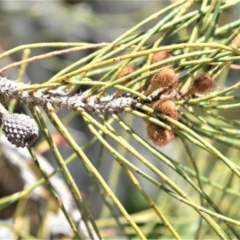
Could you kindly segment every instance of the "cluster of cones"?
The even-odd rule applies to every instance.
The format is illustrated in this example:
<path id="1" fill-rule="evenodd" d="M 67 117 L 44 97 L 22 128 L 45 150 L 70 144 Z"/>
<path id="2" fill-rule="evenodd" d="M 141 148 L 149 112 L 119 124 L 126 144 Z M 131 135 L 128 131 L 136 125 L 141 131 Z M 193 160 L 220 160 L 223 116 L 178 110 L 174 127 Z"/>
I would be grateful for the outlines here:
<path id="1" fill-rule="evenodd" d="M 151 94 L 159 89 L 166 89 L 175 88 L 179 82 L 178 75 L 172 66 L 163 66 L 159 71 L 152 76 L 148 87 L 145 93 L 147 97 L 151 95 Z M 163 128 L 156 124 L 151 122 L 146 122 L 147 127 L 146 128 L 148 136 L 155 145 L 159 146 L 163 146 L 174 140 L 178 136 L 173 132 Z M 165 99 L 158 99 L 150 105 L 157 112 L 167 116 L 177 121 L 178 119 L 178 107 L 175 103 L 174 99 L 169 98 Z M 156 63 L 164 60 L 170 57 L 170 52 L 162 51 L 164 52 L 158 52 L 154 53 L 151 60 L 151 65 Z M 171 125 L 168 121 L 163 121 L 167 124 Z"/>
<path id="2" fill-rule="evenodd" d="M 159 90 L 166 90 L 166 92 L 175 89 L 178 91 L 178 87 L 179 79 L 178 74 L 174 68 L 170 65 L 165 65 L 158 70 L 151 78 L 148 87 L 145 92 L 145 96 L 151 96 L 155 92 Z M 156 124 L 152 122 L 146 121 L 146 128 L 148 136 L 155 145 L 159 146 L 163 146 L 167 144 L 176 139 L 177 135 L 173 132 L 169 130 L 163 128 Z M 213 78 L 208 75 L 204 74 L 197 77 L 187 91 L 180 97 L 183 99 L 190 98 L 197 94 L 205 94 L 210 92 L 213 88 L 215 84 Z M 156 112 L 164 115 L 178 121 L 179 117 L 178 111 L 179 107 L 175 103 L 177 99 L 173 97 L 165 98 L 158 97 L 158 99 L 154 100 L 150 105 Z M 151 60 L 151 65 L 164 60 L 171 56 L 170 52 L 165 51 L 154 53 Z M 122 71 L 118 77 L 120 78 L 130 74 L 134 72 L 134 68 L 130 66 L 126 66 Z M 171 124 L 166 120 L 161 120 L 165 123 L 171 126 Z"/>

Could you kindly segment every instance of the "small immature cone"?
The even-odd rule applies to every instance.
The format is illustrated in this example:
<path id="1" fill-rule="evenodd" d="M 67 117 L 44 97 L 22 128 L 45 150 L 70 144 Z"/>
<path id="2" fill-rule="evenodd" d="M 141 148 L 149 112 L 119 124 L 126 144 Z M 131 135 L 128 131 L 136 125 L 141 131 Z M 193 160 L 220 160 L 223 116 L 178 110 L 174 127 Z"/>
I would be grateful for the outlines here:
<path id="1" fill-rule="evenodd" d="M 148 122 L 147 125 L 147 132 L 148 136 L 155 145 L 159 146 L 163 146 L 169 143 L 175 139 L 176 138 L 175 134 L 171 131 L 164 129 L 157 125 L 151 122 Z"/>
<path id="2" fill-rule="evenodd" d="M 168 116 L 174 119 L 174 120 L 178 120 L 178 115 L 177 111 L 178 109 L 174 101 L 170 100 L 161 100 L 154 102 L 152 107 L 153 107 L 154 110 L 160 112 L 160 113 Z"/>
<path id="3" fill-rule="evenodd" d="M 147 96 L 154 92 L 156 90 L 160 88 L 166 88 L 171 86 L 177 83 L 178 81 L 178 76 L 173 68 L 167 67 L 169 68 L 164 68 L 160 70 L 155 74 L 152 77 L 150 81 L 150 84 L 146 92 L 146 94 Z"/>
<path id="4" fill-rule="evenodd" d="M 196 78 L 193 83 L 189 90 L 190 95 L 191 94 L 198 93 L 203 94 L 211 91 L 215 84 L 214 79 L 208 75 L 203 74 Z"/>
<path id="5" fill-rule="evenodd" d="M 238 48 L 240 45 L 240 34 L 238 34 L 232 41 L 229 45 L 230 47 L 234 48 Z"/>
<path id="6" fill-rule="evenodd" d="M 130 66 L 127 66 L 124 68 L 123 69 L 118 76 L 118 78 L 121 78 L 126 76 L 134 72 L 136 70 L 134 68 Z M 123 82 L 124 85 L 128 83 L 130 80 L 130 79 L 127 80 Z"/>
<path id="7" fill-rule="evenodd" d="M 157 52 L 153 54 L 151 61 L 151 64 L 153 64 L 164 60 L 170 57 L 170 53 L 167 51 L 160 51 L 162 52 Z"/>
<path id="8" fill-rule="evenodd" d="M 35 121 L 27 115 L 23 114 L 14 113 L 14 114 L 7 113 L 2 115 L 3 131 L 5 135 L 10 142 L 18 147 L 28 147 L 32 145 L 37 139 L 39 135 L 39 133 L 37 125 Z"/>

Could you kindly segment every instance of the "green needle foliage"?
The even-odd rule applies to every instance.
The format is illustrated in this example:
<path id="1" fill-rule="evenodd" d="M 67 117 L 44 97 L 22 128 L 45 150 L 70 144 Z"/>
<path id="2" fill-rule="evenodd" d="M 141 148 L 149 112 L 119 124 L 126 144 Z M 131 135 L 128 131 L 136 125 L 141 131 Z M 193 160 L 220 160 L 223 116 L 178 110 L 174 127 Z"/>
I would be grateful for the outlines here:
<path id="1" fill-rule="evenodd" d="M 41 141 L 29 149 L 30 153 L 40 172 L 39 181 L 22 191 L 0 199 L 0 208 L 3 209 L 17 200 L 18 204 L 35 189 L 43 184 L 56 201 L 56 205 L 63 213 L 73 230 L 70 238 L 79 239 L 84 238 L 50 181 L 55 174 L 61 172 L 78 210 L 86 223 L 88 232 L 91 239 L 96 234 L 101 239 L 236 239 L 240 239 L 239 190 L 240 178 L 239 151 L 240 146 L 239 95 L 240 82 L 230 78 L 240 67 L 238 63 L 240 59 L 240 20 L 224 23 L 227 13 L 240 4 L 240 0 L 204 0 L 200 1 L 188 0 L 178 0 L 154 13 L 121 35 L 111 43 L 96 43 L 66 42 L 27 44 L 6 51 L 0 55 L 0 60 L 22 51 L 23 59 L 1 68 L 0 73 L 5 75 L 6 70 L 19 67 L 19 82 L 24 78 L 26 66 L 35 61 L 55 61 L 57 56 L 88 50 L 92 53 L 67 66 L 43 83 L 17 85 L 16 98 L 12 97 L 8 110 L 13 111 L 16 103 L 27 105 L 38 125 L 42 136 Z M 77 114 L 81 117 L 91 133 L 93 137 L 80 146 L 66 127 Z M 37 155 L 45 141 L 59 166 L 50 174 L 45 172 L 38 159 Z M 75 182 L 68 165 L 74 161 L 79 163 L 91 180 L 86 193 Z M 82 86 L 88 86 L 87 90 L 81 93 L 83 105 L 70 105 L 70 99 L 64 106 L 61 94 L 52 99 L 51 90 L 63 89 L 67 97 L 78 96 L 78 89 Z M 72 154 L 65 159 L 53 134 L 58 132 L 72 150 Z M 46 102 L 25 100 L 21 97 L 24 92 L 33 93 L 41 91 Z M 85 152 L 97 141 L 101 148 L 96 152 L 94 162 Z M 103 203 L 100 216 L 96 217 L 92 211 L 90 203 L 96 204 L 96 198 Z M 105 156 L 110 156 L 111 162 L 107 163 L 111 167 L 109 177 L 103 175 Z M 7 225 L 16 234 L 23 237 L 29 236 L 30 232 L 22 232 L 16 227 Z M 123 180 L 125 184 L 125 200 L 119 197 L 119 184 Z M 109 102 L 113 105 L 101 109 L 100 105 L 107 96 L 113 96 Z M 50 52 L 40 55 L 32 54 L 34 49 L 46 48 Z M 69 110 L 67 115 L 62 119 L 59 115 L 59 106 Z M 88 109 L 88 100 L 95 97 L 95 105 Z M 133 103 L 125 105 L 124 98 L 132 99 Z M 116 108 L 112 109 L 116 99 L 121 99 Z M 40 225 L 44 230 L 44 217 Z M 58 49 L 51 52 L 51 48 Z M 50 121 L 53 127 L 49 127 Z"/>

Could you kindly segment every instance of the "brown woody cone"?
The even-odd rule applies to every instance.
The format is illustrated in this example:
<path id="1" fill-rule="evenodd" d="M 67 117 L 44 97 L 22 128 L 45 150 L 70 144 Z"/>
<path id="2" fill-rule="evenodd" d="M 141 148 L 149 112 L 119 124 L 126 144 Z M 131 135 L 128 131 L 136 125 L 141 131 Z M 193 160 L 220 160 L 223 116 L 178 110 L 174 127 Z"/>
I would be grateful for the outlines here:
<path id="1" fill-rule="evenodd" d="M 136 70 L 134 68 L 130 66 L 126 66 L 120 73 L 118 76 L 118 78 L 121 78 L 126 76 L 134 72 Z M 126 84 L 131 80 L 129 79 L 125 81 L 124 80 L 123 84 Z"/>
<path id="2" fill-rule="evenodd" d="M 177 107 L 174 101 L 170 100 L 160 100 L 158 101 L 152 104 L 154 105 L 152 106 L 154 110 L 159 112 L 172 118 L 175 120 L 179 120 L 178 119 Z"/>
<path id="3" fill-rule="evenodd" d="M 174 69 L 169 67 L 167 68 L 161 69 L 160 71 L 153 75 L 150 81 L 150 85 L 148 89 L 147 90 L 146 95 L 149 95 L 154 91 L 160 88 L 164 88 L 169 87 L 177 83 L 178 81 L 178 77 Z"/>
<path id="4" fill-rule="evenodd" d="M 159 146 L 163 146 L 169 143 L 175 139 L 176 138 L 175 134 L 171 131 L 164 129 L 157 125 L 151 122 L 148 122 L 147 125 L 147 132 L 148 136 L 155 145 Z"/>
<path id="5" fill-rule="evenodd" d="M 206 93 L 210 91 L 214 86 L 215 82 L 214 82 L 213 78 L 208 75 L 201 75 L 195 79 L 190 89 L 191 93 Z"/>
<path id="6" fill-rule="evenodd" d="M 240 46 L 240 34 L 238 34 L 232 41 L 229 45 L 230 47 L 237 48 Z"/>
<path id="7" fill-rule="evenodd" d="M 169 56 L 170 58 L 170 53 L 167 51 L 161 51 L 163 52 L 158 52 L 154 53 L 151 60 L 151 64 L 153 64 L 164 60 L 168 58 Z"/>

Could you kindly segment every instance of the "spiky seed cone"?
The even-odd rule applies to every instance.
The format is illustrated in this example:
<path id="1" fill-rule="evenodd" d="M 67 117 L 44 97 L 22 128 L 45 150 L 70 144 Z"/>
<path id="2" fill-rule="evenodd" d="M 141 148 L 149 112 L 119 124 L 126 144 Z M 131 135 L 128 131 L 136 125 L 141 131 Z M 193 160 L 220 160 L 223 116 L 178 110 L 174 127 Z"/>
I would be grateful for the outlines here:
<path id="1" fill-rule="evenodd" d="M 175 120 L 178 120 L 178 115 L 177 110 L 178 110 L 176 105 L 174 101 L 170 100 L 160 100 L 153 103 L 153 106 L 152 106 L 154 110 L 159 112 L 172 118 Z"/>
<path id="2" fill-rule="evenodd" d="M 160 88 L 164 88 L 169 87 L 177 83 L 178 81 L 178 77 L 174 69 L 169 67 L 168 68 L 164 68 L 152 76 L 149 87 L 146 92 L 147 97 L 149 95 L 156 90 Z"/>
<path id="3" fill-rule="evenodd" d="M 170 57 L 170 53 L 167 51 L 160 51 L 162 52 L 157 52 L 153 54 L 151 61 L 151 64 L 153 64 L 164 60 Z"/>
<path id="4" fill-rule="evenodd" d="M 148 136 L 155 145 L 160 146 L 164 146 L 172 141 L 176 138 L 175 134 L 171 131 L 164 129 L 155 124 L 151 122 L 148 122 L 147 125 L 147 132 Z"/>
<path id="5" fill-rule="evenodd" d="M 2 116 L 3 130 L 7 138 L 10 142 L 18 147 L 28 147 L 32 145 L 35 142 L 39 135 L 38 128 L 35 121 L 31 118 L 28 116 L 24 114 L 19 114 L 15 113 L 13 114 L 5 114 Z"/>
<path id="6" fill-rule="evenodd" d="M 190 89 L 191 93 L 206 93 L 210 91 L 214 86 L 215 82 L 214 82 L 213 78 L 208 75 L 204 75 L 206 74 L 202 75 L 201 75 L 194 80 L 193 84 Z"/>
<path id="7" fill-rule="evenodd" d="M 240 46 L 240 34 L 238 34 L 232 41 L 229 45 L 230 47 L 237 48 Z"/>
<path id="8" fill-rule="evenodd" d="M 151 79 L 151 84 L 152 86 L 157 88 L 162 87 L 168 87 L 178 82 L 178 77 L 174 69 L 172 68 L 165 68 L 161 70 L 154 75 L 153 76 Z"/>

